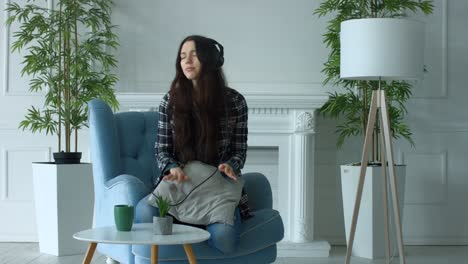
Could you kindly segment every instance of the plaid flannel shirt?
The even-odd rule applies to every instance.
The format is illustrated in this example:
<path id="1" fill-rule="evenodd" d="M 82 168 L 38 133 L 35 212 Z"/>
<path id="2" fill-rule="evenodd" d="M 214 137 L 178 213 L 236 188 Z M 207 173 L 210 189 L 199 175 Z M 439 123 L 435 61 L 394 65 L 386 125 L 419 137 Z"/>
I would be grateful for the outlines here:
<path id="1" fill-rule="evenodd" d="M 241 176 L 241 169 L 243 168 L 246 158 L 248 127 L 247 129 L 248 117 L 248 108 L 245 99 L 240 93 L 233 89 L 227 87 L 225 99 L 230 100 L 231 109 L 227 109 L 227 116 L 220 119 L 222 124 L 218 142 L 218 152 L 219 164 L 226 163 L 230 165 L 238 176 Z M 156 159 L 162 176 L 166 174 L 170 169 L 181 165 L 177 158 L 175 152 L 174 137 L 174 123 L 169 113 L 169 103 L 170 97 L 168 92 L 163 98 L 159 107 L 159 118 L 157 139 L 155 145 Z M 248 218 L 252 215 L 248 206 L 248 197 L 243 189 L 239 207 L 242 220 Z M 211 164 L 216 166 L 218 164 Z"/>

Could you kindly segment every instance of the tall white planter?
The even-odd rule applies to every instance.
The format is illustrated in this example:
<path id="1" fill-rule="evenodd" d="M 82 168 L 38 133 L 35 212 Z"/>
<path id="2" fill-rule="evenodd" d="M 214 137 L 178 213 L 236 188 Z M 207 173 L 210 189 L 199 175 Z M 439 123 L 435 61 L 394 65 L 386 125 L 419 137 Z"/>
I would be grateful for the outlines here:
<path id="1" fill-rule="evenodd" d="M 367 168 L 362 197 L 353 246 L 352 255 L 370 259 L 385 258 L 384 216 L 382 186 L 382 168 L 378 166 Z M 360 170 L 360 166 L 345 165 L 341 165 L 341 181 L 346 237 L 348 243 L 351 225 Z M 395 236 L 396 237 L 394 221 L 393 206 L 390 189 L 389 175 L 387 170 L 387 181 L 389 217 L 390 255 L 398 253 Z M 400 215 L 403 219 L 403 212 L 404 196 L 406 173 L 406 166 L 395 166 L 395 172 L 397 179 L 397 183 L 400 207 Z"/>
<path id="2" fill-rule="evenodd" d="M 58 256 L 80 254 L 86 251 L 88 244 L 83 242 L 73 239 L 72 235 L 76 232 L 92 227 L 93 213 L 94 195 L 91 164 L 67 164 L 39 163 L 33 163 L 33 177 L 36 220 L 38 233 L 40 252 Z"/>

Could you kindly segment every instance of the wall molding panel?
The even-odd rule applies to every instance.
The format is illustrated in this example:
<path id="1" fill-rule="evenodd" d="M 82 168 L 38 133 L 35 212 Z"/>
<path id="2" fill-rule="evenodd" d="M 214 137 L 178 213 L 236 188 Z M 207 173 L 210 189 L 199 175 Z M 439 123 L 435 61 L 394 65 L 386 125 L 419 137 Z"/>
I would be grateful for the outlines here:
<path id="1" fill-rule="evenodd" d="M 27 154 L 31 154 L 36 153 L 40 156 L 42 155 L 43 159 L 47 161 L 51 155 L 51 148 L 47 147 L 2 147 L 3 164 L 3 168 L 2 183 L 3 187 L 2 194 L 0 197 L 0 199 L 4 200 L 13 201 L 23 201 L 11 197 L 12 192 L 9 190 L 10 185 L 13 181 L 12 177 L 18 177 L 19 175 L 14 173 L 15 167 L 10 166 L 10 162 L 14 162 L 13 157 L 14 157 L 13 153 L 26 153 L 22 156 L 27 156 Z M 28 184 L 32 186 L 32 181 Z M 19 163 L 23 163 L 20 160 Z M 30 194 L 32 195 L 32 191 Z"/>
<path id="2" fill-rule="evenodd" d="M 435 84 L 441 86 L 435 91 L 439 91 L 439 94 L 427 95 L 423 90 L 427 89 L 426 85 L 430 87 L 434 84 L 424 80 L 417 82 L 416 87 L 417 88 L 422 90 L 422 92 L 413 94 L 412 99 L 447 99 L 448 97 L 448 31 L 448 0 L 439 0 L 435 2 L 435 12 L 437 12 L 437 7 L 440 6 L 441 13 L 440 30 L 441 37 L 440 39 L 441 51 L 440 49 L 441 56 L 440 60 L 441 68 L 440 72 L 435 73 L 429 72 L 426 74 L 427 76 L 436 74 L 440 77 L 440 81 Z M 429 53 L 429 57 L 433 54 Z M 437 81 L 439 78 L 435 78 Z M 438 61 L 433 62 L 437 63 Z M 420 19 L 419 17 L 416 19 Z"/>
<path id="3" fill-rule="evenodd" d="M 403 164 L 407 164 L 407 179 L 406 181 L 407 189 L 410 188 L 411 192 L 406 192 L 405 201 L 405 205 L 427 205 L 440 206 L 447 205 L 448 201 L 447 197 L 448 189 L 448 173 L 447 169 L 448 155 L 447 151 L 438 153 L 424 152 L 401 152 Z"/>
<path id="4" fill-rule="evenodd" d="M 416 245 L 414 246 L 423 245 L 440 245 L 449 246 L 460 245 L 464 246 L 468 245 L 468 236 L 413 236 L 406 236 L 405 235 L 404 240 L 405 245 Z"/>

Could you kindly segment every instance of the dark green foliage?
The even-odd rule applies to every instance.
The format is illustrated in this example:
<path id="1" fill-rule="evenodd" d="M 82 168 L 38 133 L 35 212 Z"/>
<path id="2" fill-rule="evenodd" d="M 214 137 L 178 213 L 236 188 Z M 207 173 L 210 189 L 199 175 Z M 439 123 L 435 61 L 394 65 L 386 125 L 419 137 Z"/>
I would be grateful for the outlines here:
<path id="1" fill-rule="evenodd" d="M 113 88 L 118 79 L 111 71 L 118 63 L 110 52 L 118 47 L 118 38 L 113 32 L 113 28 L 110 19 L 112 0 L 57 0 L 53 10 L 36 4 L 45 5 L 46 1 L 29 0 L 24 6 L 9 2 L 6 9 L 9 15 L 6 24 L 18 23 L 20 27 L 14 34 L 15 39 L 11 47 L 12 52 L 24 50 L 28 53 L 24 57 L 21 74 L 31 76 L 30 92 L 45 92 L 45 101 L 43 109 L 33 107 L 28 110 L 24 120 L 18 126 L 23 129 L 29 129 L 33 132 L 40 132 L 45 130 L 46 134 L 58 134 L 58 148 L 61 152 L 61 137 L 63 132 L 65 139 L 65 151 L 70 152 L 70 138 L 73 130 L 75 134 L 75 152 L 78 138 L 77 131 L 87 124 L 87 102 L 94 98 L 101 98 L 115 109 L 119 106 Z"/>
<path id="2" fill-rule="evenodd" d="M 322 71 L 326 77 L 323 83 L 344 88 L 341 92 L 330 93 L 329 101 L 319 110 L 323 115 L 342 120 L 337 128 L 338 138 L 338 145 L 341 146 L 348 137 L 364 134 L 369 111 L 372 91 L 378 89 L 378 81 L 353 81 L 340 79 L 340 46 L 339 35 L 341 22 L 352 19 L 375 17 L 404 17 L 409 12 L 421 12 L 427 15 L 433 12 L 433 1 L 399 0 L 324 0 L 313 13 L 321 17 L 329 15 L 333 16 L 328 23 L 324 36 L 324 42 L 330 51 L 328 58 Z M 403 81 L 382 82 L 382 88 L 386 91 L 392 134 L 395 139 L 401 137 L 407 140 L 413 145 L 410 130 L 404 119 L 407 112 L 405 104 L 412 94 L 410 84 Z M 380 128 L 376 126 L 377 133 Z"/>

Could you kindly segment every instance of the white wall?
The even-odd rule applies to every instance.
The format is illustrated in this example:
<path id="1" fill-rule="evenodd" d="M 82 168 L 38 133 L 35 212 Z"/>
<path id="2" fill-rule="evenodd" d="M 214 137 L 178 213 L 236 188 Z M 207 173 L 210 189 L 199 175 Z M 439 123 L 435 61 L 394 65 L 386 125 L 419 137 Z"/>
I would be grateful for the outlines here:
<path id="1" fill-rule="evenodd" d="M 313 10 L 317 5 L 317 1 L 303 0 L 286 1 L 276 0 L 232 1 L 227 0 L 167 1 L 141 0 L 136 1 L 116 1 L 113 17 L 115 23 L 119 24 L 117 31 L 120 37 L 121 45 L 119 52 L 119 72 L 120 82 L 117 90 L 127 92 L 166 92 L 175 74 L 175 62 L 179 44 L 187 35 L 196 34 L 204 35 L 215 39 L 225 47 L 225 73 L 230 84 L 235 88 L 248 92 L 258 92 L 264 90 L 275 92 L 283 92 L 289 86 L 294 85 L 297 92 L 325 94 L 319 87 L 323 76 L 321 72 L 322 63 L 326 60 L 327 52 L 322 42 L 321 37 L 325 22 L 312 15 Z"/>
<path id="2" fill-rule="evenodd" d="M 147 1 L 138 2 L 118 1 L 114 13 L 115 21 L 121 21 L 119 31 L 121 41 L 119 74 L 121 79 L 118 89 L 125 92 L 166 92 L 174 74 L 174 63 L 179 41 L 189 34 L 200 34 L 215 38 L 225 46 L 226 58 L 226 74 L 231 85 L 247 94 L 263 93 L 322 94 L 331 89 L 322 87 L 323 76 L 320 71 L 328 53 L 322 42 L 326 19 L 317 19 L 312 13 L 320 1 L 301 0 L 289 1 L 276 0 L 234 1 L 223 0 L 181 1 Z M 463 202 L 468 196 L 461 191 L 468 188 L 464 162 L 467 156 L 464 144 L 468 135 L 465 98 L 468 90 L 463 87 L 463 72 L 467 65 L 468 19 L 462 12 L 468 10 L 468 2 L 463 0 L 436 0 L 434 14 L 428 17 L 414 16 L 426 22 L 426 50 L 425 61 L 428 71 L 424 80 L 415 86 L 413 99 L 408 103 L 408 121 L 413 131 L 416 149 L 403 142 L 395 142 L 396 161 L 408 163 L 408 176 L 404 219 L 405 243 L 468 243 L 468 231 L 465 223 L 468 218 L 468 211 Z M 335 243 L 344 243 L 344 236 L 338 164 L 359 160 L 361 139 L 350 140 L 342 150 L 336 151 L 335 121 L 318 118 L 316 140 L 317 155 L 316 160 L 316 235 Z"/>
<path id="3" fill-rule="evenodd" d="M 116 0 L 113 17 L 114 23 L 119 25 L 121 46 L 117 54 L 119 61 L 118 73 L 120 80 L 117 87 L 119 93 L 141 94 L 166 92 L 174 74 L 174 63 L 179 42 L 187 35 L 195 33 L 215 38 L 225 46 L 225 71 L 231 86 L 248 95 L 267 94 L 323 95 L 330 90 L 321 86 L 323 76 L 320 72 L 328 53 L 322 42 L 326 20 L 317 18 L 311 14 L 320 1 L 300 0 L 253 0 L 249 1 L 215 0 L 142 0 L 136 1 Z M 426 64 L 429 70 L 424 81 L 414 90 L 415 97 L 408 104 L 408 121 L 413 130 L 416 149 L 403 142 L 396 142 L 395 151 L 396 159 L 408 163 L 406 197 L 404 219 L 404 237 L 406 243 L 439 244 L 468 243 L 468 208 L 465 201 L 468 197 L 467 157 L 468 123 L 466 98 L 468 90 L 464 83 L 468 64 L 468 18 L 465 13 L 468 8 L 468 0 L 435 0 L 436 8 L 434 15 L 424 19 L 427 24 Z M 55 138 L 35 135 L 17 130 L 17 126 L 29 104 L 41 105 L 42 98 L 27 93 L 27 82 L 19 78 L 21 56 L 8 53 L 8 47 L 13 29 L 8 30 L 2 22 L 0 31 L 0 210 L 12 212 L 20 206 L 27 212 L 31 206 L 31 191 L 30 161 L 47 158 L 55 147 Z M 318 118 L 316 128 L 316 227 L 315 236 L 336 243 L 344 243 L 344 234 L 338 164 L 354 161 L 360 156 L 360 139 L 352 140 L 340 151 L 335 148 L 334 121 Z M 26 228 L 34 224 L 34 219 L 15 215 L 6 219 L 2 214 L 1 225 L 17 222 L 22 227 L 15 230 L 0 230 L 0 239 L 7 237 L 22 240 L 34 238 L 34 228 Z M 0 20 L 5 21 L 5 12 L 0 12 Z M 0 0 L 0 6 L 4 7 L 7 0 Z M 272 169 L 277 165 L 269 164 Z"/>

